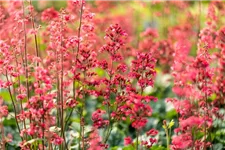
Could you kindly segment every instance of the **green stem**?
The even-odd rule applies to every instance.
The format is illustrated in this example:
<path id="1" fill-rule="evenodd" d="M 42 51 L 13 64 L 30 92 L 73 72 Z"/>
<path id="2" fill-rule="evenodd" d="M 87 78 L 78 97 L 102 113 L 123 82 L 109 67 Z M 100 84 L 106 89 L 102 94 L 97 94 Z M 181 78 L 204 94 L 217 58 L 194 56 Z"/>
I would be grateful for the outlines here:
<path id="1" fill-rule="evenodd" d="M 111 68 L 109 73 L 108 71 L 109 77 L 109 83 L 110 81 L 109 88 L 109 92 L 108 93 L 109 97 L 107 101 L 107 105 L 106 108 L 107 106 L 107 111 L 109 123 L 109 125 L 106 130 L 108 130 L 106 132 L 105 141 L 104 139 L 104 144 L 106 144 L 106 142 L 107 142 L 112 130 L 112 123 L 110 115 L 110 101 L 111 89 L 111 85 L 113 74 L 112 75 L 113 65 L 113 61 L 111 58 Z"/>
<path id="2" fill-rule="evenodd" d="M 137 128 L 136 134 L 137 138 L 136 145 L 136 150 L 138 150 L 139 146 L 139 132 Z"/>
<path id="3" fill-rule="evenodd" d="M 73 48 L 73 54 L 75 57 L 75 61 L 74 66 L 75 67 L 77 66 L 77 62 L 79 54 L 80 49 L 80 45 L 81 29 L 82 22 L 83 8 L 83 1 L 81 1 L 80 14 L 79 22 L 78 33 L 78 38 L 77 51 L 75 56 L 75 50 Z M 76 95 L 76 88 L 75 86 L 76 80 L 77 79 L 73 78 L 73 98 L 75 101 Z M 79 139 L 78 146 L 79 150 L 80 150 L 81 145 L 80 140 L 82 132 L 81 130 L 82 130 L 81 122 L 80 124 Z M 67 120 L 66 119 L 66 124 L 68 123 L 67 121 L 69 121 L 70 117 L 70 115 L 71 117 L 74 109 L 75 108 L 73 108 Z M 83 112 L 81 112 L 80 115 L 80 120 L 83 115 Z M 75 76 L 75 73 L 74 74 Z"/>
<path id="4" fill-rule="evenodd" d="M 81 149 L 81 141 L 83 141 L 82 132 L 82 128 L 83 130 L 82 126 L 82 122 L 83 110 L 83 106 L 82 106 L 80 114 L 80 124 L 79 137 L 79 145 L 78 143 L 79 150 Z M 82 147 L 82 149 L 83 149 L 83 148 Z"/>
<path id="5" fill-rule="evenodd" d="M 21 132 L 21 131 L 18 120 L 17 119 L 17 113 L 15 101 L 14 101 L 12 93 L 10 87 L 8 87 L 8 90 L 10 97 L 11 100 L 13 105 L 15 118 L 16 123 L 19 133 Z M 8 74 L 6 70 L 6 77 L 8 83 L 9 81 Z M 20 138 L 23 140 L 23 137 Z"/>
<path id="6" fill-rule="evenodd" d="M 165 129 L 166 134 L 167 144 L 167 150 L 170 150 L 169 145 L 170 147 L 170 139 L 168 131 L 168 128 Z"/>

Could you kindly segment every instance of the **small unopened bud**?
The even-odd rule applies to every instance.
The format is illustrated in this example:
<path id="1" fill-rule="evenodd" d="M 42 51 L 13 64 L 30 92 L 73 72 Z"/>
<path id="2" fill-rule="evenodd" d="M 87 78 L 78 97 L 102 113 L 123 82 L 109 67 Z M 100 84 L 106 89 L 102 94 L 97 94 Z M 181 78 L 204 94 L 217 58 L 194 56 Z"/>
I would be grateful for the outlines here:
<path id="1" fill-rule="evenodd" d="M 167 124 L 166 120 L 163 120 L 163 123 L 166 127 L 167 125 Z"/>

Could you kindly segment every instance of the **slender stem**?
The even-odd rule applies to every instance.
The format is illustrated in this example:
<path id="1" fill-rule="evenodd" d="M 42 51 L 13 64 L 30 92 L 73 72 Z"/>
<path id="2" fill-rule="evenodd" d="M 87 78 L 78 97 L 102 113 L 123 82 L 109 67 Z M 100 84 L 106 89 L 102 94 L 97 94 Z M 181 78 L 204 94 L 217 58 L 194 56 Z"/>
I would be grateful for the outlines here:
<path id="1" fill-rule="evenodd" d="M 55 48 L 55 54 L 56 66 L 55 70 L 56 69 L 55 71 L 56 75 L 55 73 L 56 79 L 56 88 L 57 94 L 56 98 L 57 102 L 57 126 L 61 126 L 62 122 L 63 124 L 61 117 L 62 117 L 61 113 L 62 114 L 60 106 L 61 106 L 60 104 L 61 98 L 60 93 L 61 95 L 60 90 L 60 83 L 59 72 L 57 68 L 58 68 L 59 62 L 59 55 L 57 50 Z M 61 144 L 59 149 L 61 150 L 62 149 L 61 146 Z M 54 150 L 56 148 L 55 146 Z"/>
<path id="2" fill-rule="evenodd" d="M 80 47 L 80 43 L 81 29 L 82 21 L 83 7 L 83 2 L 81 2 L 80 13 L 79 25 L 78 29 L 78 33 L 77 37 L 78 35 L 78 40 L 77 49 L 76 56 L 75 53 L 75 49 L 73 49 L 73 54 L 75 57 L 75 62 L 74 66 L 75 68 L 77 64 L 77 60 L 79 55 Z M 76 91 L 75 84 L 76 80 L 77 79 L 73 78 L 73 98 L 74 100 L 76 95 Z"/>
<path id="3" fill-rule="evenodd" d="M 81 5 L 80 12 L 80 16 L 79 20 L 80 18 L 79 22 L 78 35 L 78 45 L 77 49 L 76 58 L 75 60 L 77 60 L 80 48 L 80 41 L 81 33 L 82 19 L 83 11 L 83 7 L 84 3 L 83 5 L 83 0 L 82 0 Z M 75 61 L 75 63 L 76 63 L 76 62 Z"/>
<path id="4" fill-rule="evenodd" d="M 78 33 L 77 37 L 78 35 L 78 40 L 77 49 L 76 56 L 75 53 L 75 49 L 73 49 L 73 55 L 75 56 L 75 60 L 74 67 L 78 66 L 77 65 L 77 62 L 79 54 L 80 48 L 80 44 L 81 30 L 82 22 L 83 8 L 83 4 L 84 6 L 83 0 L 81 0 L 80 15 L 79 22 Z M 73 78 L 73 98 L 75 101 L 76 95 L 76 90 L 75 86 L 76 80 L 77 79 Z M 80 124 L 80 129 L 79 133 L 80 133 L 79 135 L 81 136 L 82 129 L 81 122 Z M 71 117 L 74 109 L 75 108 L 73 108 L 69 116 L 67 120 L 68 120 L 70 119 L 70 115 Z M 80 140 L 78 143 L 79 150 L 81 146 Z M 83 114 L 82 110 L 80 114 L 80 120 L 82 115 L 83 117 L 82 112 Z M 67 125 L 68 121 L 66 123 Z M 74 74 L 75 76 L 75 71 Z"/>
<path id="5" fill-rule="evenodd" d="M 136 133 L 136 138 L 137 136 L 136 145 L 136 150 L 140 149 L 139 148 L 139 130 L 137 128 Z"/>
<path id="6" fill-rule="evenodd" d="M 60 95 L 61 111 L 61 136 L 63 136 L 63 137 L 65 144 L 65 148 L 68 150 L 67 144 L 66 141 L 65 133 L 64 124 L 64 95 L 63 91 L 64 87 L 64 52 L 61 50 L 60 49 L 61 53 L 60 55 L 61 55 L 60 61 L 61 59 L 61 67 L 60 82 Z M 61 22 L 60 33 L 61 37 L 60 38 L 60 44 L 61 42 L 60 48 L 64 47 L 63 46 L 63 40 L 62 33 L 63 29 L 63 25 Z M 64 149 L 64 144 L 62 144 L 62 149 Z M 63 17 L 61 17 L 61 21 L 63 22 Z"/>
<path id="7" fill-rule="evenodd" d="M 57 98 L 56 97 L 57 101 L 57 106 L 61 106 L 60 105 L 60 98 L 59 85 L 60 87 L 59 82 L 59 76 L 58 72 L 57 67 L 59 63 L 58 58 L 58 54 L 57 50 L 55 50 L 55 54 L 56 60 L 55 58 L 56 62 L 56 81 L 57 79 L 56 84 Z M 57 122 L 58 126 L 60 126 L 61 120 L 61 109 L 58 107 L 57 108 Z"/>
<path id="8" fill-rule="evenodd" d="M 207 93 L 207 80 L 205 76 L 206 73 L 204 69 L 204 82 L 206 91 L 205 92 L 205 106 L 206 108 L 204 112 L 204 119 L 205 117 L 204 122 L 204 150 L 206 150 L 206 139 L 207 130 L 206 127 L 207 129 L 206 125 L 207 127 L 206 119 L 208 106 L 207 103 L 207 98 L 208 100 L 207 96 L 208 98 Z"/>
<path id="9" fill-rule="evenodd" d="M 60 93 L 61 105 L 61 134 L 63 134 L 64 130 L 64 122 L 63 124 L 64 116 L 64 112 L 63 114 L 64 110 L 64 106 L 62 105 L 64 105 L 63 96 L 63 70 L 64 72 L 63 67 L 63 60 L 64 62 L 63 58 L 64 60 L 63 56 L 63 52 L 61 50 L 61 74 L 60 79 L 61 77 L 60 82 L 60 91 L 61 95 Z M 61 47 L 62 45 L 62 36 L 61 38 Z"/>
<path id="10" fill-rule="evenodd" d="M 192 145 L 191 150 L 194 150 L 195 142 L 195 129 L 196 128 L 192 129 Z"/>
<path id="11" fill-rule="evenodd" d="M 83 137 L 84 133 L 84 130 L 83 132 L 84 128 L 84 123 L 83 112 L 83 108 L 82 108 L 80 116 L 80 127 L 79 136 L 81 139 L 82 147 L 82 150 L 84 150 L 84 135 Z M 81 148 L 81 145 L 79 145 L 80 147 L 78 148 L 81 149 L 80 146 Z M 79 141 L 79 143 L 80 143 L 80 142 Z"/>
<path id="12" fill-rule="evenodd" d="M 52 145 L 50 139 L 48 139 L 48 143 L 49 147 L 48 145 L 48 150 L 52 150 Z"/>
<path id="13" fill-rule="evenodd" d="M 110 114 L 110 102 L 111 88 L 111 84 L 113 76 L 112 72 L 113 70 L 113 61 L 111 58 L 111 68 L 109 72 L 108 71 L 109 77 L 109 87 L 108 96 L 109 96 L 107 100 L 107 111 L 109 123 L 109 126 L 107 127 L 107 131 L 104 142 L 105 144 L 107 142 L 112 130 L 112 124 Z"/>
<path id="14" fill-rule="evenodd" d="M 136 150 L 138 150 L 139 140 L 139 134 L 140 130 L 138 129 L 136 129 L 136 139 L 137 137 L 136 146 Z M 145 88 L 141 87 L 140 95 L 143 95 L 144 89 Z M 144 73 L 142 70 L 141 77 L 142 78 L 144 78 Z M 142 64 L 142 66 L 143 66 L 143 65 Z M 138 118 L 139 120 L 139 117 Z"/>
<path id="15" fill-rule="evenodd" d="M 24 19 L 25 21 L 25 15 L 24 0 L 23 2 L 23 6 L 22 4 L 23 8 L 23 23 L 24 37 L 24 44 L 25 58 L 25 73 L 26 81 L 27 95 L 27 97 L 28 101 L 30 97 L 29 90 L 28 75 L 28 67 L 27 52 L 27 43 L 26 45 L 27 40 L 26 29 L 26 25 Z"/>
<path id="16" fill-rule="evenodd" d="M 3 120 L 0 120 L 0 124 L 1 138 L 3 140 L 0 140 L 0 147 L 2 143 L 2 148 L 1 146 L 2 150 L 5 150 L 5 144 L 6 144 L 4 132 L 4 127 L 2 121 Z M 2 142 L 1 143 L 1 141 L 2 141 Z"/>
<path id="17" fill-rule="evenodd" d="M 83 112 L 83 108 L 81 108 L 80 115 L 80 124 L 79 137 L 80 140 L 83 141 L 82 138 L 83 140 L 82 135 L 82 118 L 83 114 L 82 116 Z M 81 149 L 81 144 L 79 140 L 78 148 L 79 146 L 79 150 Z M 82 107 L 83 107 L 83 106 L 82 105 Z M 83 148 L 83 147 L 82 146 L 82 148 Z"/>
<path id="18" fill-rule="evenodd" d="M 170 139 L 168 131 L 168 128 L 165 129 L 166 134 L 167 144 L 167 150 L 171 149 L 169 147 L 170 143 Z"/>
<path id="19" fill-rule="evenodd" d="M 43 124 L 42 131 L 43 136 L 42 143 L 42 149 L 45 150 L 45 142 L 44 144 L 45 138 L 45 131 L 44 133 L 45 129 L 45 128 Z M 45 114 L 44 103 L 44 99 L 42 103 L 42 108 L 44 109 L 44 113 L 42 117 L 42 122 L 44 125 L 45 119 Z"/>
<path id="20" fill-rule="evenodd" d="M 22 94 L 20 87 L 21 87 L 21 80 L 19 75 L 18 77 L 18 85 L 20 90 L 19 91 L 20 94 Z M 16 63 L 16 66 L 19 67 L 18 65 L 18 61 L 16 55 L 17 54 L 14 54 Z M 23 111 L 23 109 L 22 100 L 20 100 L 20 105 L 22 113 Z M 26 130 L 26 124 L 24 119 L 23 121 L 23 125 L 25 130 Z M 14 86 L 13 85 L 13 87 L 14 87 Z M 15 90 L 14 89 L 14 91 L 15 91 Z"/>
<path id="21" fill-rule="evenodd" d="M 65 123 L 65 127 L 63 128 L 67 129 L 70 118 L 72 115 L 74 110 L 77 114 L 81 115 L 80 114 L 80 112 L 74 108 L 72 108 L 68 116 L 65 120 L 66 120 Z"/>
<path id="22" fill-rule="evenodd" d="M 104 142 L 105 144 L 107 142 L 112 130 L 112 125 L 111 122 L 108 128 L 106 136 Z"/>
<path id="23" fill-rule="evenodd" d="M 73 113 L 74 109 L 73 107 L 69 114 L 67 118 L 65 120 L 65 129 L 67 129 L 68 124 L 69 120 Z"/>
<path id="24" fill-rule="evenodd" d="M 15 118 L 16 124 L 19 132 L 20 134 L 21 130 L 17 119 L 17 114 L 16 105 L 14 101 L 12 92 L 9 86 L 8 88 L 9 94 L 13 105 Z M 8 83 L 9 81 L 8 74 L 6 70 L 6 77 Z M 23 137 L 20 138 L 23 140 Z"/>
<path id="25" fill-rule="evenodd" d="M 64 129 L 64 103 L 63 98 L 64 100 L 63 91 L 64 85 L 63 84 L 64 80 L 63 76 L 64 72 L 63 62 L 64 62 L 63 52 L 61 52 L 61 87 L 60 85 L 61 89 L 60 88 L 61 92 L 60 90 L 61 99 L 60 97 L 61 101 L 61 133 L 63 136 L 65 142 L 66 144 L 66 141 Z M 66 148 L 67 150 L 67 147 Z"/>
<path id="26" fill-rule="evenodd" d="M 35 48 L 36 53 L 36 57 L 39 57 L 38 47 L 37 36 L 35 32 L 34 36 Z M 45 132 L 44 134 L 45 129 L 43 126 L 42 132 L 43 136 L 42 144 L 42 148 L 43 150 L 45 149 L 45 145 L 44 147 L 45 144 L 44 142 L 45 140 Z M 33 14 L 32 9 L 30 12 L 31 17 L 32 29 L 35 30 L 35 26 Z M 42 118 L 42 122 L 44 125 L 45 119 L 45 114 L 43 114 Z M 32 5 L 32 1 L 30 0 L 29 3 L 30 7 L 34 6 Z M 43 100 L 42 105 L 41 103 L 43 110 L 44 108 L 44 102 Z M 37 68 L 39 66 L 39 62 L 37 62 L 36 64 Z M 39 81 L 38 80 L 39 89 L 40 87 Z"/>
<path id="27" fill-rule="evenodd" d="M 213 143 L 212 134 L 213 136 L 212 129 L 211 127 L 208 132 L 209 132 L 210 136 L 209 135 L 210 140 L 209 138 L 211 144 L 212 143 Z M 211 150 L 214 150 L 213 144 L 211 146 Z"/>
<path id="28" fill-rule="evenodd" d="M 84 135 L 85 125 L 84 114 L 83 114 L 85 106 L 86 94 L 86 92 L 84 92 L 83 95 L 84 95 L 83 104 L 81 110 L 82 108 L 81 113 L 82 111 L 80 120 L 81 124 L 80 122 L 81 126 L 81 129 L 82 133 L 81 131 L 82 145 L 82 150 L 85 150 L 85 139 Z M 86 69 L 83 74 L 84 74 L 84 83 L 86 80 Z M 86 89 L 86 87 L 84 84 L 84 89 Z"/>
<path id="29" fill-rule="evenodd" d="M 85 145 L 84 134 L 84 129 L 85 131 L 84 127 L 85 128 L 83 123 L 82 130 L 82 150 L 85 150 Z M 82 121 L 84 121 L 84 118 L 82 118 Z"/>
<path id="30" fill-rule="evenodd" d="M 34 34 L 35 48 L 36 52 L 36 56 L 39 57 L 38 45 L 37 40 L 37 36 L 38 35 Z M 35 30 L 35 25 L 34 21 L 33 12 L 29 12 L 31 13 L 31 21 L 33 30 Z M 30 6 L 32 6 L 32 1 L 30 0 Z M 37 66 L 39 66 L 39 64 L 37 61 Z"/>
<path id="31" fill-rule="evenodd" d="M 28 74 L 28 67 L 27 52 L 27 42 L 26 44 L 27 40 L 26 28 L 25 19 L 25 11 L 24 0 L 23 1 L 22 7 L 23 11 L 23 24 L 24 40 L 24 66 L 23 64 L 25 71 L 26 84 L 27 100 L 29 104 L 30 95 L 29 90 Z M 29 117 L 30 124 L 32 122 L 31 118 L 31 114 Z"/>

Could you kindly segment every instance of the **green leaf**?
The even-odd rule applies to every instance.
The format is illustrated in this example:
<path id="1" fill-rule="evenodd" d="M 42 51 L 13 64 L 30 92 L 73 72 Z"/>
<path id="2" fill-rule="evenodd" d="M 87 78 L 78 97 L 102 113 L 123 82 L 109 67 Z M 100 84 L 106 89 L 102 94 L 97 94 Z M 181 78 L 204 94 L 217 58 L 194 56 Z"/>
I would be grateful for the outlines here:
<path id="1" fill-rule="evenodd" d="M 105 76 L 105 70 L 104 70 L 100 68 L 95 68 L 96 73 L 100 76 L 103 77 Z"/>
<path id="2" fill-rule="evenodd" d="M 155 145 L 151 147 L 150 150 L 166 150 L 166 148 L 160 145 Z"/>
<path id="3" fill-rule="evenodd" d="M 116 146 L 112 148 L 110 149 L 112 150 L 118 150 L 119 148 L 120 147 Z"/>
<path id="4" fill-rule="evenodd" d="M 135 150 L 135 148 L 131 145 L 125 147 L 121 150 Z"/>
<path id="5" fill-rule="evenodd" d="M 216 98 L 216 94 L 214 93 L 212 94 L 211 95 L 209 98 L 210 101 L 214 101 Z"/>
<path id="6" fill-rule="evenodd" d="M 20 147 L 16 146 L 17 145 L 13 145 L 10 143 L 6 143 L 6 150 L 20 150 Z"/>
<path id="7" fill-rule="evenodd" d="M 174 109 L 169 111 L 166 113 L 166 118 L 170 120 L 171 119 L 176 117 L 177 115 L 176 109 L 175 111 Z"/>
<path id="8" fill-rule="evenodd" d="M 223 144 L 219 143 L 215 144 L 213 146 L 214 149 L 219 150 L 223 150 Z"/>
<path id="9" fill-rule="evenodd" d="M 8 91 L 3 89 L 3 91 L 1 88 L 0 93 L 0 97 L 2 97 L 4 101 L 8 101 L 7 102 L 11 101 L 10 95 Z"/>
<path id="10" fill-rule="evenodd" d="M 15 118 L 9 118 L 11 119 L 6 118 L 8 119 L 4 119 L 3 124 L 5 126 L 17 127 L 16 126 Z"/>

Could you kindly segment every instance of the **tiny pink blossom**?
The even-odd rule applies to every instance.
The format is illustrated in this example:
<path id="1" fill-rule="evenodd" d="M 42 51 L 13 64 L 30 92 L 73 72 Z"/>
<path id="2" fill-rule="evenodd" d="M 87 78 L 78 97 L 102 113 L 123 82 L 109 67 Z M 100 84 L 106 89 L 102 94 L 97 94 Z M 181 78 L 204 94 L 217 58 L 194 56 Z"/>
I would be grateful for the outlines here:
<path id="1" fill-rule="evenodd" d="M 131 137 L 127 136 L 129 137 L 124 138 L 124 145 L 128 145 L 132 144 L 133 141 Z"/>

